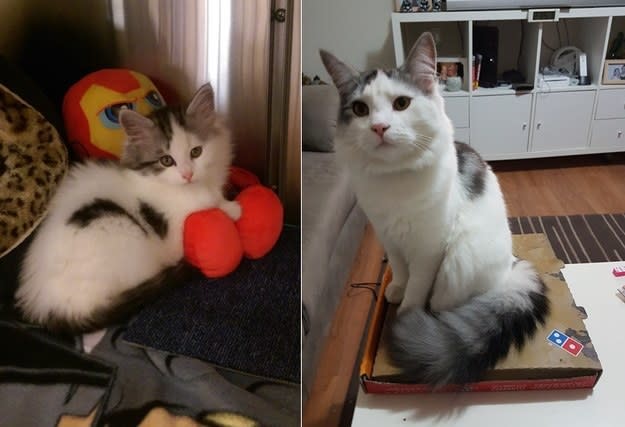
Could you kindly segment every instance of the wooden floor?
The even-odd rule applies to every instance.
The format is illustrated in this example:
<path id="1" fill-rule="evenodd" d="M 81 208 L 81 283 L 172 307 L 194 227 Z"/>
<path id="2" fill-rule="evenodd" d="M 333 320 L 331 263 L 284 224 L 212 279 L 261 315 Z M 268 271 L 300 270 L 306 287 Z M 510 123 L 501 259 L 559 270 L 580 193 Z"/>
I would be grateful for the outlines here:
<path id="1" fill-rule="evenodd" d="M 554 215 L 562 215 L 625 212 L 625 153 L 617 154 L 499 162 L 490 162 L 498 177 L 507 204 L 509 216 Z"/>
<path id="2" fill-rule="evenodd" d="M 601 213 L 625 213 L 625 154 L 616 154 L 563 158 L 494 162 L 490 162 L 499 179 L 508 207 L 509 216 L 558 215 Z M 335 427 L 348 424 L 352 414 L 345 414 L 343 410 L 349 386 L 353 385 L 354 371 L 372 300 L 372 295 L 367 289 L 351 289 L 348 284 L 353 282 L 376 281 L 381 265 L 383 250 L 369 227 L 362 243 L 349 280 L 332 325 L 326 344 L 312 391 L 303 413 L 303 427 Z"/>

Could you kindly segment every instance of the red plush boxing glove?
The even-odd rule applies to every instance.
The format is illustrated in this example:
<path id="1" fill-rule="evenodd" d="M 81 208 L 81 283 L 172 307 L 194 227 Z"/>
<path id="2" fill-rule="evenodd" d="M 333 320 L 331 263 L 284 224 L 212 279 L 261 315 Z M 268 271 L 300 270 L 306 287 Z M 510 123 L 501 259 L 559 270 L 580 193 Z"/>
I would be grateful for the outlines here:
<path id="1" fill-rule="evenodd" d="M 240 263 L 243 253 L 243 249 L 238 230 L 231 218 L 219 209 L 210 209 L 193 213 L 185 220 L 183 237 L 185 257 L 187 261 L 202 271 L 207 277 L 214 278 L 222 277 L 233 271 Z"/>
<path id="2" fill-rule="evenodd" d="M 241 240 L 244 255 L 248 258 L 255 259 L 262 257 L 271 250 L 279 238 L 283 225 L 283 207 L 277 195 L 270 189 L 261 185 L 250 185 L 238 194 L 235 200 L 239 202 L 242 210 L 241 218 L 235 223 Z"/>

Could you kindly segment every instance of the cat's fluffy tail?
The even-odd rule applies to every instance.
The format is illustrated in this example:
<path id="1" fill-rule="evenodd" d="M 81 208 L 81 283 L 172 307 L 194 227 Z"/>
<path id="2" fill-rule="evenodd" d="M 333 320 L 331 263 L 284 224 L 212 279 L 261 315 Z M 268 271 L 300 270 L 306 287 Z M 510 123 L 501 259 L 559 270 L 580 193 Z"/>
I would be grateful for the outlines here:
<path id="1" fill-rule="evenodd" d="M 473 298 L 463 305 L 452 310 L 433 314 L 422 310 L 410 310 L 399 314 L 392 327 L 390 346 L 391 357 L 411 380 L 438 386 L 446 384 L 463 384 L 480 379 L 486 370 L 493 367 L 496 362 L 507 355 L 512 344 L 520 349 L 528 338 L 533 336 L 539 324 L 543 324 L 549 311 L 549 301 L 545 294 L 546 287 L 529 262 L 519 260 L 513 267 L 507 284 Z"/>
<path id="2" fill-rule="evenodd" d="M 175 265 L 164 269 L 157 274 L 134 287 L 123 292 L 109 301 L 103 302 L 100 307 L 93 310 L 87 315 L 76 315 L 69 313 L 60 313 L 56 311 L 50 311 L 45 318 L 35 319 L 27 315 L 27 319 L 42 324 L 51 331 L 75 334 L 85 333 L 108 327 L 127 320 L 149 302 L 153 300 L 167 288 L 181 283 L 190 277 L 193 268 L 187 262 L 182 261 Z"/>

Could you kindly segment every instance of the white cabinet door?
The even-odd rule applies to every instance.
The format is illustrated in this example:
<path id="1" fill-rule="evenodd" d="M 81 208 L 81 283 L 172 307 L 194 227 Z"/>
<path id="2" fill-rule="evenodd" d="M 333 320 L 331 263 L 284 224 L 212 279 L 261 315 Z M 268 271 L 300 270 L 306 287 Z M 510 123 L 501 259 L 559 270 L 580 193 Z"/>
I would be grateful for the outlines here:
<path id="1" fill-rule="evenodd" d="M 476 96 L 471 99 L 470 118 L 470 144 L 486 158 L 499 157 L 514 154 L 527 153 L 532 94 L 517 95 Z"/>
<path id="2" fill-rule="evenodd" d="M 611 90 L 602 89 L 599 93 L 599 98 L 597 104 L 596 115 L 596 119 L 606 119 L 625 118 L 625 89 L 609 89 Z"/>
<path id="3" fill-rule="evenodd" d="M 593 127 L 591 141 L 591 147 L 598 148 L 611 148 L 621 150 L 625 149 L 625 119 L 614 119 L 610 120 L 595 120 Z"/>
<path id="4" fill-rule="evenodd" d="M 544 152 L 580 148 L 588 146 L 588 134 L 592 116 L 595 91 L 584 91 L 582 92 L 561 92 L 541 93 L 537 95 L 536 108 L 534 118 L 534 130 L 531 148 L 531 152 Z"/>
<path id="5" fill-rule="evenodd" d="M 453 124 L 456 129 L 461 128 L 465 128 L 469 126 L 469 101 L 468 97 L 446 97 L 445 100 L 445 109 L 446 113 L 451 120 Z"/>
<path id="6" fill-rule="evenodd" d="M 469 97 L 445 97 L 445 110 L 454 127 L 454 136 L 456 141 L 460 142 L 469 143 L 470 141 L 469 120 Z"/>

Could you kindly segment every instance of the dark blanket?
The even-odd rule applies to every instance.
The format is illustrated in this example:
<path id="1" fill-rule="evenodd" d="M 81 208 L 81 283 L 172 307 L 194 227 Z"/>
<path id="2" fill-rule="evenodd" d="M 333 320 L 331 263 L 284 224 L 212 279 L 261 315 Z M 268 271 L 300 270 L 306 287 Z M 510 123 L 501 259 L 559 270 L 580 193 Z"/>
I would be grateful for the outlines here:
<path id="1" fill-rule="evenodd" d="M 299 424 L 299 400 L 285 401 L 284 396 L 295 396 L 294 388 L 281 384 L 261 383 L 244 376 L 221 371 L 198 360 L 140 348 L 126 343 L 121 339 L 125 327 L 111 328 L 89 355 L 79 349 L 81 340 L 73 342 L 48 335 L 41 331 L 11 322 L 0 321 L 0 335 L 4 348 L 0 355 L 0 425 L 25 427 L 56 425 L 64 415 L 83 416 L 93 414 L 93 425 L 138 426 L 154 408 L 162 408 L 172 413 L 200 421 L 208 414 L 219 412 L 240 414 L 250 420 L 254 419 L 266 426 L 294 426 Z"/>
<path id="2" fill-rule="evenodd" d="M 222 367 L 266 378 L 294 383 L 300 383 L 301 311 L 300 282 L 300 229 L 295 227 L 285 227 L 277 243 L 270 253 L 258 260 L 245 259 L 234 272 L 223 278 L 215 280 L 209 279 L 198 273 L 192 279 L 141 311 L 130 325 L 123 339 L 143 346 L 200 359 Z"/>

